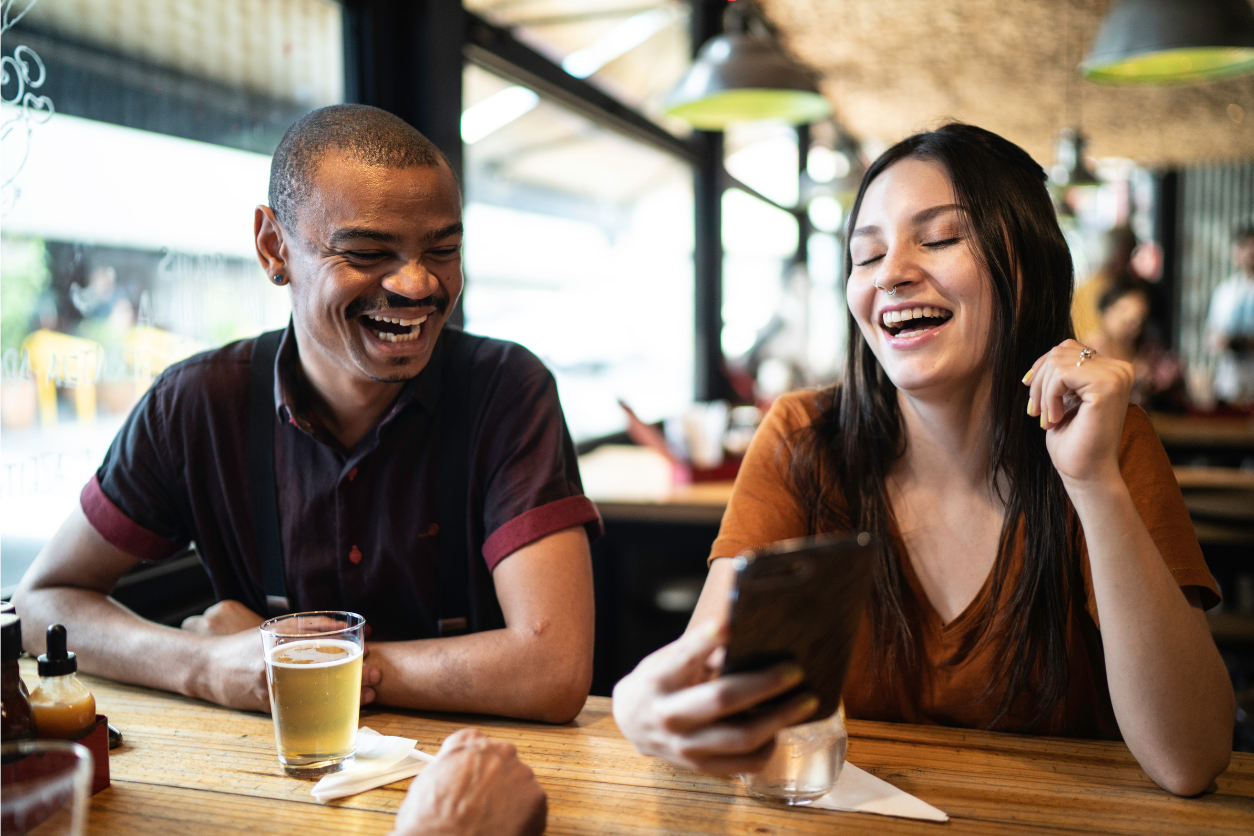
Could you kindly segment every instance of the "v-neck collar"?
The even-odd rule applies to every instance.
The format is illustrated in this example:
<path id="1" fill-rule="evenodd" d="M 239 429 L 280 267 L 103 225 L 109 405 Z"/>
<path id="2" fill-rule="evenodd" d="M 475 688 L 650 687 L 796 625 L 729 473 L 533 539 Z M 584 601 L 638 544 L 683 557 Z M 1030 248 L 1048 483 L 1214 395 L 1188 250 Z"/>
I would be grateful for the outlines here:
<path id="1" fill-rule="evenodd" d="M 971 627 L 980 619 L 991 602 L 993 578 L 997 568 L 995 560 L 977 593 L 958 615 L 946 624 L 928 597 L 914 568 L 904 541 L 894 519 L 890 519 L 889 527 L 902 574 L 912 595 L 917 602 L 925 625 L 928 629 L 944 637 L 959 635 Z M 1008 554 L 1013 563 L 1008 569 L 1007 580 L 1011 579 L 1012 574 L 1021 570 L 1021 559 L 1015 556 L 1021 551 L 1022 521 L 1020 517 L 1011 540 Z"/>

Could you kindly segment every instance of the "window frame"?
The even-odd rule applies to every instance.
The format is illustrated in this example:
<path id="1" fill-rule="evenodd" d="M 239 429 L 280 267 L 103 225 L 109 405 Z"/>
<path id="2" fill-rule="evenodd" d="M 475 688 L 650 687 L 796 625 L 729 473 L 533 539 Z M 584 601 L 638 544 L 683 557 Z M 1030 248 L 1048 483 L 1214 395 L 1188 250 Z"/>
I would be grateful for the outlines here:
<path id="1" fill-rule="evenodd" d="M 703 401 L 734 396 L 723 372 L 722 334 L 722 297 L 721 194 L 731 184 L 723 167 L 723 133 L 696 131 L 687 139 L 678 138 L 633 108 L 585 80 L 570 75 L 558 65 L 514 37 L 511 32 L 465 10 L 459 0 L 344 0 L 345 101 L 369 104 L 391 111 L 419 129 L 444 152 L 460 181 L 463 177 L 464 150 L 460 135 L 463 63 L 468 62 L 529 88 L 598 125 L 672 155 L 692 167 L 694 187 L 694 339 L 694 400 Z M 692 53 L 721 29 L 725 0 L 692 0 Z M 451 320 L 460 326 L 465 322 L 460 302 Z"/>

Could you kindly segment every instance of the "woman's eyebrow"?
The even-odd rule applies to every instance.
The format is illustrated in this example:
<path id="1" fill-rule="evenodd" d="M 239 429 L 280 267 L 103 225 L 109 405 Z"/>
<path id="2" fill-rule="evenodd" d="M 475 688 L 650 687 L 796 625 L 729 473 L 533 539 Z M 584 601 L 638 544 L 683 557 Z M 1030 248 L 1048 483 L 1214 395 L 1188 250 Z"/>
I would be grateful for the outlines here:
<path id="1" fill-rule="evenodd" d="M 961 212 L 963 208 L 958 204 L 953 203 L 934 206 L 916 213 L 912 218 L 912 222 L 915 226 L 919 226 L 929 221 L 938 216 L 952 211 Z"/>
<path id="2" fill-rule="evenodd" d="M 920 226 L 940 215 L 950 212 L 962 212 L 962 207 L 958 204 L 954 203 L 934 206 L 920 211 L 910 219 L 913 226 Z M 850 235 L 850 239 L 882 233 L 881 227 L 874 225 L 857 227 Z"/>

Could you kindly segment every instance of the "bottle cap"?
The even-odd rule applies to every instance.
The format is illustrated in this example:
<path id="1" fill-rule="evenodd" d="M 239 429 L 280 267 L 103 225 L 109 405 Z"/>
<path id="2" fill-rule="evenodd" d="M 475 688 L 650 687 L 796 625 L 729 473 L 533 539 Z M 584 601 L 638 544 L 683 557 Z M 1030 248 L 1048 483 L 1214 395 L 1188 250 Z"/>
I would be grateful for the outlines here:
<path id="1" fill-rule="evenodd" d="M 6 662 L 18 659 L 22 654 L 21 623 L 17 615 L 11 612 L 4 612 L 0 617 L 0 633 L 2 633 L 2 661 Z"/>
<path id="2" fill-rule="evenodd" d="M 76 673 L 77 668 L 76 654 L 67 651 L 66 642 L 66 630 L 62 624 L 54 624 L 48 627 L 46 637 L 46 653 L 38 657 L 38 672 L 40 677 L 62 676 Z"/>

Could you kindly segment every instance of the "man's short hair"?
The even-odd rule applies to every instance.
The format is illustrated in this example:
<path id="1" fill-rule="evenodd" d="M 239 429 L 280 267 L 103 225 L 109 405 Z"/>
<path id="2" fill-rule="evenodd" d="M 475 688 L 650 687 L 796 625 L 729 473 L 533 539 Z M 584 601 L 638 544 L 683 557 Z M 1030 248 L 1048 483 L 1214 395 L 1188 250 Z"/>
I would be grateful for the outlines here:
<path id="1" fill-rule="evenodd" d="M 1254 238 L 1254 222 L 1247 222 L 1239 225 L 1233 230 L 1233 243 L 1241 243 L 1249 239 Z"/>
<path id="2" fill-rule="evenodd" d="M 331 151 L 346 153 L 353 159 L 367 165 L 394 168 L 427 167 L 448 162 L 433 143 L 405 121 L 382 109 L 360 104 L 341 104 L 321 108 L 304 115 L 287 130 L 273 156 L 268 193 L 269 204 L 283 227 L 291 229 L 299 207 L 311 194 L 313 176 L 323 156 Z"/>

